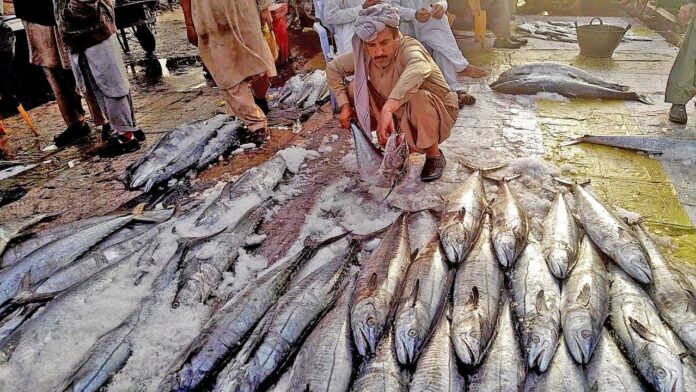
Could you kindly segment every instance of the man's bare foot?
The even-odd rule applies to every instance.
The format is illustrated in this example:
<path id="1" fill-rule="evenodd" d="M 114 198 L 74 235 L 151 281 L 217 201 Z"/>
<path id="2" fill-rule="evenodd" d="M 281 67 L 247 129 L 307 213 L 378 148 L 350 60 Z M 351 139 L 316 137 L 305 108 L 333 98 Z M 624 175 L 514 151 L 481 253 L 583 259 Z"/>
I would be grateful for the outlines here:
<path id="1" fill-rule="evenodd" d="M 467 68 L 457 74 L 459 75 L 471 78 L 482 78 L 488 76 L 489 74 L 488 72 L 480 68 L 470 64 Z"/>

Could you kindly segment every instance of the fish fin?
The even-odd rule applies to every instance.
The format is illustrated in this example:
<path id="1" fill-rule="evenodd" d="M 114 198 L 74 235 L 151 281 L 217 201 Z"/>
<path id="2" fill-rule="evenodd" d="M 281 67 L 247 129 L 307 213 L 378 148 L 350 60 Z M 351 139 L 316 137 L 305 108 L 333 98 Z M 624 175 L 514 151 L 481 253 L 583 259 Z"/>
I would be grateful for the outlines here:
<path id="1" fill-rule="evenodd" d="M 589 305 L 590 298 L 591 294 L 591 288 L 589 284 L 590 283 L 586 283 L 576 299 L 576 302 L 580 304 L 585 307 Z"/>
<path id="2" fill-rule="evenodd" d="M 509 182 L 518 178 L 523 174 L 516 174 L 512 176 L 508 177 L 500 177 L 500 178 L 482 174 L 482 177 L 491 181 L 494 181 L 500 184 L 504 183 Z"/>
<path id="3" fill-rule="evenodd" d="M 477 285 L 472 288 L 471 294 L 466 304 L 471 306 L 472 309 L 476 309 L 479 307 L 480 297 L 479 291 Z"/>
<path id="4" fill-rule="evenodd" d="M 418 295 L 419 297 L 420 285 L 420 279 L 417 279 L 415 283 L 414 287 L 411 292 L 410 296 L 408 300 L 409 304 L 411 307 L 415 307 L 417 303 Z"/>
<path id="5" fill-rule="evenodd" d="M 415 249 L 411 254 L 410 256 L 410 260 L 413 261 L 415 260 L 419 252 L 419 249 Z"/>
<path id="6" fill-rule="evenodd" d="M 139 216 L 143 215 L 146 205 L 146 203 L 141 203 L 137 205 L 132 209 L 131 214 L 136 215 L 134 216 Z"/>
<path id="7" fill-rule="evenodd" d="M 549 310 L 548 306 L 545 299 L 545 293 L 543 289 L 538 292 L 536 299 L 536 305 L 535 305 L 537 312 L 544 312 Z"/>
<path id="8" fill-rule="evenodd" d="M 654 105 L 654 101 L 649 97 L 645 95 L 640 94 L 636 94 L 637 96 L 637 100 L 643 103 L 651 105 Z"/>
<path id="9" fill-rule="evenodd" d="M 463 207 L 458 211 L 457 212 L 457 218 L 459 221 L 463 221 L 466 215 L 466 209 L 467 208 Z"/>
<path id="10" fill-rule="evenodd" d="M 19 292 L 25 292 L 30 291 L 31 281 L 31 268 L 27 273 L 23 275 L 21 280 L 20 283 Z"/>
<path id="11" fill-rule="evenodd" d="M 691 349 L 689 350 L 688 350 L 679 354 L 680 361 L 681 360 L 683 360 L 688 357 L 692 355 L 696 355 L 696 350 Z"/>
<path id="12" fill-rule="evenodd" d="M 641 323 L 637 320 L 629 316 L 628 318 L 630 326 L 636 333 L 644 339 L 648 341 L 653 342 L 656 336 L 648 330 L 646 326 Z"/>
<path id="13" fill-rule="evenodd" d="M 377 273 L 373 273 L 370 277 L 368 281 L 367 287 L 369 292 L 372 293 L 376 291 L 377 287 L 378 277 Z"/>
<path id="14" fill-rule="evenodd" d="M 585 138 L 587 135 L 581 137 L 572 139 L 569 141 L 560 145 L 561 147 L 565 147 L 579 144 L 584 143 L 586 139 Z"/>

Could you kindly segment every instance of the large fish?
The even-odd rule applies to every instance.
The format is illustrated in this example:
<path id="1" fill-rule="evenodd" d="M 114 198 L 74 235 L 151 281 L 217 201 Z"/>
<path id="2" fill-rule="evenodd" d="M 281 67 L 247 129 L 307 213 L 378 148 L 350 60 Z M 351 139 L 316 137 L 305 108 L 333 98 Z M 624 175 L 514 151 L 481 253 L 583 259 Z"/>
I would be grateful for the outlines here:
<path id="1" fill-rule="evenodd" d="M 563 194 L 557 193 L 551 208 L 543 224 L 543 235 L 541 244 L 545 258 L 552 273 L 559 279 L 565 279 L 573 268 L 576 262 L 578 253 L 578 247 L 580 239 L 580 231 L 574 217 L 571 213 Z"/>
<path id="2" fill-rule="evenodd" d="M 379 343 L 374 357 L 366 360 L 361 367 L 359 374 L 351 390 L 355 392 L 369 391 L 372 392 L 403 392 L 407 391 L 408 381 L 408 375 L 398 364 L 395 356 L 394 345 L 393 332 L 392 328 L 388 328 L 384 336 Z"/>
<path id="3" fill-rule="evenodd" d="M 511 190 L 508 185 L 508 179 L 503 178 L 499 184 L 498 195 L 491 205 L 492 223 L 492 241 L 499 262 L 505 267 L 511 267 L 525 247 L 529 231 L 528 224 L 528 218 L 517 197 Z"/>
<path id="4" fill-rule="evenodd" d="M 376 184 L 379 180 L 379 172 L 384 155 L 372 142 L 367 135 L 356 123 L 351 121 L 350 126 L 351 133 L 353 137 L 357 159 L 357 162 L 359 174 L 362 180 L 371 184 Z"/>
<path id="5" fill-rule="evenodd" d="M 295 256 L 252 281 L 247 287 L 227 301 L 210 319 L 204 326 L 201 332 L 178 358 L 174 361 L 168 375 L 157 389 L 160 391 L 190 391 L 209 386 L 227 361 L 238 352 L 245 338 L 273 304 L 285 293 L 292 279 L 320 249 L 348 235 L 344 234 L 315 244 L 308 244 Z"/>
<path id="6" fill-rule="evenodd" d="M 446 310 L 442 314 L 434 327 L 433 335 L 425 347 L 422 355 L 418 362 L 416 369 L 410 384 L 409 391 L 420 392 L 457 392 L 464 391 L 466 383 L 464 378 L 459 371 L 457 361 L 450 337 L 450 325 Z"/>
<path id="7" fill-rule="evenodd" d="M 679 356 L 680 350 L 675 346 L 661 320 L 657 311 L 645 290 L 621 270 L 613 266 L 610 270 L 610 316 L 611 324 L 626 353 L 627 358 L 631 360 L 642 376 L 657 392 L 681 392 L 685 391 L 683 366 Z"/>
<path id="8" fill-rule="evenodd" d="M 696 139 L 690 138 L 679 138 L 668 136 L 642 135 L 584 135 L 584 136 L 574 139 L 562 146 L 567 146 L 585 143 L 602 145 L 655 154 L 659 154 L 671 149 L 680 148 L 688 148 L 696 151 Z"/>
<path id="9" fill-rule="evenodd" d="M 328 312 L 307 338 L 294 361 L 288 391 L 293 392 L 320 391 L 345 392 L 349 390 L 353 371 L 353 357 L 350 333 L 350 301 L 354 287 L 354 280 L 351 279 L 332 310 Z"/>
<path id="10" fill-rule="evenodd" d="M 556 354 L 553 359 L 548 370 L 540 374 L 529 372 L 524 388 L 524 392 L 580 392 L 582 391 L 589 392 L 582 368 L 573 359 L 564 342 L 561 340 Z"/>
<path id="11" fill-rule="evenodd" d="M 441 251 L 439 237 L 435 234 L 430 241 L 420 252 L 408 269 L 404 287 L 397 309 L 394 325 L 397 359 L 401 365 L 410 365 L 415 363 L 432 330 L 442 310 L 450 288 L 451 276 L 448 266 Z"/>
<path id="12" fill-rule="evenodd" d="M 389 194 L 384 198 L 386 199 L 394 188 L 403 178 L 408 171 L 408 165 L 409 149 L 404 132 L 395 132 L 390 135 L 384 148 L 383 159 L 380 166 L 379 172 L 385 182 L 390 188 Z"/>
<path id="13" fill-rule="evenodd" d="M 554 355 L 559 341 L 561 313 L 559 307 L 561 294 L 559 285 L 556 279 L 551 273 L 543 257 L 540 245 L 531 239 L 529 243 L 522 254 L 513 272 L 511 284 L 512 292 L 512 306 L 516 316 L 529 367 L 538 369 L 541 373 L 546 371 Z"/>
<path id="14" fill-rule="evenodd" d="M 501 307 L 500 315 L 497 326 L 496 334 L 486 358 L 470 377 L 468 390 L 474 392 L 517 392 L 521 391 L 525 381 L 527 367 L 514 325 L 510 307 L 510 300 L 506 294 Z"/>
<path id="15" fill-rule="evenodd" d="M 26 321 L 34 315 L 44 304 L 33 303 L 25 306 L 19 307 L 0 321 L 0 345 L 3 345 L 5 340 Z"/>
<path id="16" fill-rule="evenodd" d="M 662 254 L 657 245 L 652 239 L 647 231 L 640 224 L 635 227 L 636 234 L 648 253 L 653 273 L 653 279 L 652 284 L 647 286 L 647 291 L 660 314 L 671 327 L 688 349 L 696 354 L 696 290 L 680 271 L 674 268 Z"/>
<path id="17" fill-rule="evenodd" d="M 594 392 L 640 392 L 644 391 L 641 382 L 635 374 L 631 366 L 626 360 L 611 335 L 608 329 L 604 328 L 597 343 L 594 354 L 586 367 L 586 376 L 590 389 Z"/>
<path id="18" fill-rule="evenodd" d="M 220 373 L 214 391 L 219 392 L 252 392 L 257 390 L 273 375 L 279 373 L 283 364 L 300 346 L 315 324 L 333 304 L 345 287 L 348 268 L 356 253 L 357 245 L 352 244 L 349 251 L 340 252 L 329 260 L 325 260 L 324 265 L 296 284 L 282 296 L 254 331 L 235 359 Z"/>
<path id="19" fill-rule="evenodd" d="M 210 164 L 216 161 L 221 155 L 239 145 L 240 134 L 243 128 L 243 122 L 233 117 L 228 117 L 224 115 L 219 115 L 213 118 L 218 122 L 218 116 L 222 116 L 224 122 L 220 127 L 216 129 L 215 136 L 209 140 L 205 146 L 201 155 L 195 167 L 200 170 L 205 168 Z"/>
<path id="20" fill-rule="evenodd" d="M 377 248 L 363 265 L 357 279 L 352 301 L 351 316 L 351 324 L 354 342 L 360 355 L 364 357 L 375 352 L 377 344 L 387 328 L 391 331 L 391 325 L 386 322 L 394 312 L 402 290 L 403 283 L 411 260 L 407 219 L 406 215 L 402 214 L 392 225 Z"/>
<path id="21" fill-rule="evenodd" d="M 618 265 L 632 277 L 642 283 L 647 284 L 651 282 L 652 275 L 646 251 L 630 227 L 612 211 L 579 184 L 575 183 L 573 187 L 579 220 L 590 237 L 597 246 Z"/>
<path id="22" fill-rule="evenodd" d="M 522 65 L 512 68 L 502 73 L 499 77 L 490 87 L 496 86 L 501 83 L 510 81 L 525 77 L 544 74 L 549 75 L 557 75 L 562 74 L 571 79 L 574 79 L 598 86 L 619 91 L 627 91 L 629 87 L 622 85 L 606 81 L 585 71 L 578 68 L 562 64 L 546 62 Z"/>
<path id="23" fill-rule="evenodd" d="M 7 221 L 0 224 L 0 255 L 2 255 L 9 242 L 25 230 L 32 226 L 37 224 L 46 218 L 47 214 L 37 214 L 30 217 Z"/>
<path id="24" fill-rule="evenodd" d="M 581 245 L 577 265 L 563 285 L 562 290 L 561 322 L 566 345 L 574 359 L 581 364 L 587 364 L 592 356 L 608 313 L 609 305 L 609 286 L 607 274 L 602 258 L 597 248 L 588 237 L 584 236 Z"/>
<path id="25" fill-rule="evenodd" d="M 302 85 L 297 94 L 297 98 L 295 101 L 295 105 L 300 106 L 304 109 L 308 109 L 317 105 L 325 94 L 327 87 L 327 80 L 325 70 L 316 70 L 303 78 Z"/>
<path id="26" fill-rule="evenodd" d="M 459 267 L 454 284 L 452 322 L 452 340 L 457 354 L 461 362 L 467 365 L 476 365 L 480 364 L 489 346 L 494 333 L 499 311 L 499 305 L 504 284 L 503 275 L 495 255 L 491 240 L 490 217 L 485 213 L 480 235 L 466 261 Z"/>

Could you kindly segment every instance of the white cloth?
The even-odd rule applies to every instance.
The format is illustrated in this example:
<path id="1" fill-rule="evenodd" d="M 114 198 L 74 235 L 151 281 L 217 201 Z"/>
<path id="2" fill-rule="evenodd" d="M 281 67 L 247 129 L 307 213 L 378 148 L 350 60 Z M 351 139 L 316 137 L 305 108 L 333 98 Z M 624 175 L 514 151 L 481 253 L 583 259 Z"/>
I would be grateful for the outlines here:
<path id="1" fill-rule="evenodd" d="M 410 35 L 419 40 L 431 53 L 436 63 L 441 70 L 448 84 L 452 90 L 465 90 L 465 86 L 458 81 L 457 74 L 468 67 L 469 63 L 463 55 L 450 28 L 446 15 L 439 19 L 431 18 L 423 24 L 415 19 L 416 10 L 423 8 L 429 9 L 437 3 L 447 10 L 447 1 L 425 0 L 391 0 L 392 5 L 398 9 L 401 16 L 400 31 L 405 35 Z"/>
<path id="2" fill-rule="evenodd" d="M 353 24 L 362 9 L 363 0 L 326 0 L 324 7 L 324 11 L 323 22 L 334 27 L 335 32 L 334 37 L 336 44 L 336 54 L 341 55 L 352 51 L 352 38 L 354 34 Z"/>

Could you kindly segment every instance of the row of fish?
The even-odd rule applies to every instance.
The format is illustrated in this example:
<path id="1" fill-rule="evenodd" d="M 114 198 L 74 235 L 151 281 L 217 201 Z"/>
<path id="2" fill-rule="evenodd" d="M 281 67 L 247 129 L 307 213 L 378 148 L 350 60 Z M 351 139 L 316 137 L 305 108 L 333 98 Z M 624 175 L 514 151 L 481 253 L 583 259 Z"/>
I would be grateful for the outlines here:
<path id="1" fill-rule="evenodd" d="M 281 104 L 299 107 L 302 109 L 310 109 L 316 107 L 329 100 L 330 91 L 327 82 L 325 70 L 317 70 L 303 75 L 296 75 L 290 78 L 279 92 L 277 102 Z"/>
<path id="2" fill-rule="evenodd" d="M 573 43 L 578 41 L 576 29 L 574 22 L 552 21 L 528 21 L 518 25 L 517 29 L 528 36 L 538 39 Z M 652 41 L 653 39 L 649 37 L 632 34 L 629 30 L 623 38 L 623 41 Z"/>
<path id="3" fill-rule="evenodd" d="M 539 93 L 553 93 L 572 98 L 623 100 L 634 100 L 649 104 L 653 103 L 648 97 L 628 90 L 628 87 L 615 83 L 607 81 L 575 67 L 554 63 L 533 63 L 512 68 L 502 73 L 497 80 L 490 85 L 493 90 L 506 94 L 512 94 L 533 95 Z"/>
<path id="4" fill-rule="evenodd" d="M 192 170 L 201 170 L 217 160 L 221 156 L 241 144 L 240 139 L 248 132 L 241 121 L 233 117 L 220 114 L 206 121 L 181 125 L 166 134 L 152 146 L 136 161 L 128 167 L 121 177 L 125 184 L 132 189 L 143 188 L 147 192 L 159 185 L 165 184 L 171 179 Z"/>

